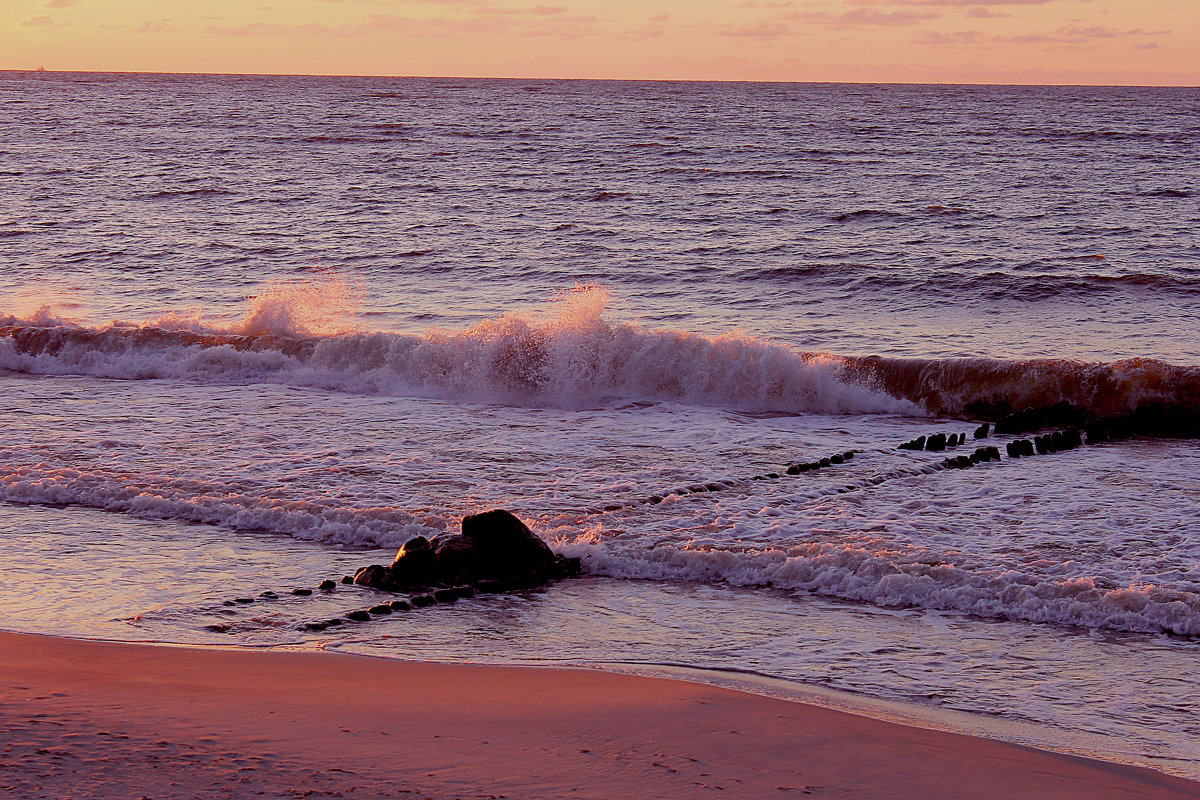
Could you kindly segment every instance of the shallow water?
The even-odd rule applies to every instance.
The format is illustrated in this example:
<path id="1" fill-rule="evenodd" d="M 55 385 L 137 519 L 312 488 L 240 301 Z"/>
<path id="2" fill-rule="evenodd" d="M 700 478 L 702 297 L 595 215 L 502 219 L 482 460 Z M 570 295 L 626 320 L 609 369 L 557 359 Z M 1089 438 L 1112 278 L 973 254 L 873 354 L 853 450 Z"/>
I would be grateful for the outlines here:
<path id="1" fill-rule="evenodd" d="M 1140 439 L 959 470 L 935 470 L 942 455 L 895 448 L 921 433 L 973 431 L 970 401 L 1003 399 L 1017 407 L 1065 400 L 1104 415 L 1150 402 L 1194 409 L 1200 389 L 1194 303 L 1200 295 L 1196 90 L 891 87 L 49 75 L 0 74 L 0 402 L 0 552 L 8 588 L 0 597 L 6 628 L 76 635 L 239 646 L 332 647 L 391 657 L 710 670 L 686 674 L 809 698 L 805 686 L 843 690 L 874 712 L 1200 775 L 1194 662 L 1200 625 L 1200 445 L 1187 439 Z M 588 577 L 524 596 L 482 598 L 312 635 L 300 624 L 371 603 L 356 587 L 302 599 L 285 593 L 390 557 L 409 536 L 454 529 L 464 513 L 511 507 L 562 552 L 582 557 Z M 852 450 L 852 460 L 814 473 L 766 478 L 791 464 Z M 222 605 L 270 589 L 281 599 Z M 872 704 L 885 699 L 913 704 L 903 713 Z"/>

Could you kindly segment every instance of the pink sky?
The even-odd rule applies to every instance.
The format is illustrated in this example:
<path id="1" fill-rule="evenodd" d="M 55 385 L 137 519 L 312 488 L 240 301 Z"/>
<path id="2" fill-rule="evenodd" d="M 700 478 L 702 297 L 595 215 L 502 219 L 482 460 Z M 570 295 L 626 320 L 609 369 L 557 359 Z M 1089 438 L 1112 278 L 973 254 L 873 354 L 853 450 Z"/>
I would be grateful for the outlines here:
<path id="1" fill-rule="evenodd" d="M 0 4 L 0 68 L 137 71 L 821 81 L 1199 85 L 1200 79 L 1200 0 L 640 0 L 249 0 L 3 0 Z"/>

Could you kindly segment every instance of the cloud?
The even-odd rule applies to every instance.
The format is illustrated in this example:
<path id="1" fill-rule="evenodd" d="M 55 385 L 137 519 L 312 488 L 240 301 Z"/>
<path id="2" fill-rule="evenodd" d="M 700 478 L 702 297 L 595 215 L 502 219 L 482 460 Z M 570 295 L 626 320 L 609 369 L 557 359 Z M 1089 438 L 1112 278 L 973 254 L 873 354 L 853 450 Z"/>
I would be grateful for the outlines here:
<path id="1" fill-rule="evenodd" d="M 81 0 L 50 0 L 46 4 L 46 8 L 65 8 L 74 6 L 78 4 Z"/>
<path id="2" fill-rule="evenodd" d="M 864 6 L 876 6 L 880 5 L 897 6 L 934 6 L 950 8 L 966 7 L 995 6 L 999 5 L 1008 6 L 1026 6 L 1045 5 L 1056 2 L 1090 2 L 1090 0 L 850 0 L 851 5 Z"/>
<path id="3" fill-rule="evenodd" d="M 139 24 L 135 26 L 131 26 L 130 30 L 135 33 L 150 34 L 154 34 L 172 32 L 182 30 L 185 28 L 172 19 L 160 19 L 158 20 L 144 20 Z"/>
<path id="4" fill-rule="evenodd" d="M 1054 44 L 1077 45 L 1086 44 L 1099 40 L 1110 40 L 1167 35 L 1170 31 L 1150 31 L 1140 28 L 1123 30 L 1100 26 L 1083 26 L 1065 25 L 1047 34 L 989 35 L 977 30 L 947 33 L 928 31 L 913 39 L 915 43 L 929 45 L 974 45 L 991 43 L 1004 44 Z M 1147 42 L 1132 45 L 1140 49 L 1149 49 L 1157 43 Z"/>
<path id="5" fill-rule="evenodd" d="M 759 39 L 775 39 L 793 35 L 793 30 L 790 25 L 785 22 L 761 22 L 755 24 L 736 26 L 728 26 L 721 28 L 715 32 L 719 35 L 729 37 Z"/>
<path id="6" fill-rule="evenodd" d="M 981 18 L 985 19 L 1006 18 L 1010 18 L 1015 15 L 993 11 L 987 7 L 981 6 L 976 6 L 970 8 L 965 15 L 970 18 Z"/>
<path id="7" fill-rule="evenodd" d="M 48 16 L 37 16 L 25 20 L 18 24 L 21 26 L 28 27 L 51 27 L 60 25 L 62 23 L 57 23 Z"/>
<path id="8" fill-rule="evenodd" d="M 382 33 L 395 33 L 412 36 L 448 39 L 483 38 L 503 34 L 509 36 L 558 36 L 574 38 L 592 33 L 598 18 L 584 15 L 567 15 L 565 7 L 539 5 L 525 8 L 492 7 L 478 9 L 473 15 L 462 17 L 413 17 L 391 14 L 371 14 L 354 22 L 333 26 L 314 23 L 304 24 L 278 24 L 260 21 L 238 26 L 211 25 L 204 30 L 210 35 L 238 38 L 302 35 L 321 37 L 357 37 Z"/>
<path id="9" fill-rule="evenodd" d="M 793 12 L 785 16 L 789 19 L 800 20 L 841 28 L 862 27 L 893 27 L 919 24 L 924 21 L 943 17 L 942 13 L 937 11 L 910 11 L 906 10 L 884 11 L 874 8 L 860 7 L 838 14 L 832 14 L 821 11 L 807 11 Z"/>

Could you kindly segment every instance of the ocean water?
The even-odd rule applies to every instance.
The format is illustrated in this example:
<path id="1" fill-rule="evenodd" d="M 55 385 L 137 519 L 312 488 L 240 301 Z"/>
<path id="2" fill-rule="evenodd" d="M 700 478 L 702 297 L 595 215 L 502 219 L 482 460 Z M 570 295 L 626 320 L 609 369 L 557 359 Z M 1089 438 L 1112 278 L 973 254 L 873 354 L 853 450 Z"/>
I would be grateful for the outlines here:
<path id="1" fill-rule="evenodd" d="M 936 468 L 944 455 L 896 449 L 916 435 L 974 430 L 981 402 L 1031 408 L 1065 400 L 1096 414 L 1200 404 L 1200 89 L 803 85 L 0 73 L 0 550 L 3 627 L 80 636 L 234 646 L 333 648 L 392 657 L 658 670 L 1200 776 L 1200 444 L 1189 438 L 1141 438 L 954 471 Z M 583 558 L 586 576 L 537 593 L 477 599 L 312 634 L 301 624 L 378 601 L 368 589 L 301 598 L 287 592 L 387 559 L 408 537 L 454 529 L 463 515 L 500 506 L 520 514 L 558 551 Z M 789 477 L 786 465 L 851 451 L 847 463 Z M 280 599 L 224 605 L 272 589 Z"/>

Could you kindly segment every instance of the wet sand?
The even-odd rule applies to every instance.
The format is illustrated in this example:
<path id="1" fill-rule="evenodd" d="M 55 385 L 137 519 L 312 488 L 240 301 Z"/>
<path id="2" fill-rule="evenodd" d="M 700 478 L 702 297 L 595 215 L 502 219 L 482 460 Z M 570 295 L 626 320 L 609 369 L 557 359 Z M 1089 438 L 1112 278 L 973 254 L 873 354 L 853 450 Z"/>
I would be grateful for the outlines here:
<path id="1" fill-rule="evenodd" d="M 108 643 L 0 633 L 0 797 L 44 798 L 404 798 L 582 798 L 636 800 L 643 798 L 1041 798 L 1094 800 L 1200 798 L 1200 784 L 1146 770 L 1063 755 L 972 737 L 920 729 L 694 683 L 580 670 L 467 666 L 403 662 L 327 653 L 234 651 Z"/>

